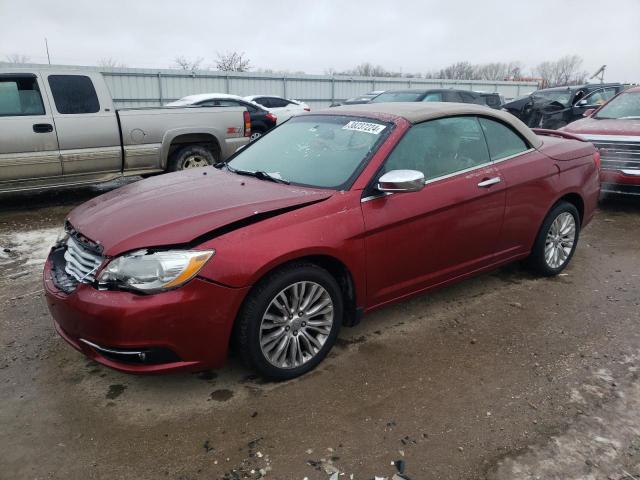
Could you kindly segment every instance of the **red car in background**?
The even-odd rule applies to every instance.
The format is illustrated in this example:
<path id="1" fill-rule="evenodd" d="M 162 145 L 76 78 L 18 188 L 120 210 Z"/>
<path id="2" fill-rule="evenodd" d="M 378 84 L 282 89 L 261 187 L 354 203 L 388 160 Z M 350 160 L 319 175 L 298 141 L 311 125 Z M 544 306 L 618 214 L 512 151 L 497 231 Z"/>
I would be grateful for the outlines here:
<path id="1" fill-rule="evenodd" d="M 599 195 L 597 152 L 589 142 L 536 134 L 510 114 L 478 105 L 447 103 L 381 103 L 339 107 L 294 118 L 238 152 L 228 163 L 146 179 L 100 196 L 74 209 L 66 220 L 66 237 L 52 249 L 44 269 L 45 294 L 57 331 L 75 348 L 109 367 L 134 373 L 198 370 L 222 366 L 231 340 L 243 359 L 263 375 L 278 379 L 292 378 L 313 369 L 331 349 L 341 326 L 356 324 L 364 313 L 523 258 L 540 275 L 556 275 L 567 266 L 576 248 L 580 231 L 592 219 Z"/>
<path id="2" fill-rule="evenodd" d="M 591 142 L 599 149 L 601 157 L 601 179 L 603 192 L 632 195 L 640 195 L 640 87 L 633 87 L 619 94 L 598 109 L 585 112 L 585 117 L 560 129 L 581 137 Z"/>

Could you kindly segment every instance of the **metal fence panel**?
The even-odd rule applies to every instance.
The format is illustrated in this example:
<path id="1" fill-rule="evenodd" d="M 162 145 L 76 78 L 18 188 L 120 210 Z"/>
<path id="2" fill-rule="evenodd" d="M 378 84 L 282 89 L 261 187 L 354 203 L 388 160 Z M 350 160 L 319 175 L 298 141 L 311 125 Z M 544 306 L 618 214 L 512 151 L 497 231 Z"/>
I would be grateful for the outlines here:
<path id="1" fill-rule="evenodd" d="M 282 96 L 307 102 L 312 108 L 320 108 L 328 106 L 332 103 L 361 95 L 374 90 L 417 88 L 456 88 L 480 91 L 497 92 L 510 99 L 531 92 L 537 88 L 536 82 L 467 81 L 409 78 L 356 77 L 289 74 L 272 74 L 253 72 L 186 71 L 174 69 L 107 68 L 71 66 L 50 66 L 55 68 L 86 69 L 102 72 L 117 107 L 158 106 L 185 96 L 200 93 L 229 93 L 244 96 L 261 94 Z M 30 64 L 22 66 L 45 69 L 49 65 Z M 5 63 L 0 66 L 12 66 Z"/>

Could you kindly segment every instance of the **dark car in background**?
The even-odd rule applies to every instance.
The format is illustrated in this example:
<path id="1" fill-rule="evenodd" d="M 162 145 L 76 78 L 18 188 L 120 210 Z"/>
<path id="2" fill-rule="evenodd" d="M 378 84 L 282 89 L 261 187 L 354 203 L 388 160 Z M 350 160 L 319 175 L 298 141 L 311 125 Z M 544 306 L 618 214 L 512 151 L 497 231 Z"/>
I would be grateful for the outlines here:
<path id="1" fill-rule="evenodd" d="M 254 102 L 248 101 L 239 96 L 220 93 L 212 93 L 208 94 L 199 94 L 187 96 L 173 102 L 168 103 L 164 106 L 184 106 L 219 107 L 245 107 L 249 113 L 251 121 L 251 133 L 250 140 L 254 141 L 275 126 L 277 122 L 277 116 L 267 110 Z"/>
<path id="2" fill-rule="evenodd" d="M 542 89 L 503 105 L 504 109 L 518 118 L 528 126 L 551 129 L 558 129 L 582 117 L 586 110 L 598 108 L 624 89 L 623 85 L 619 83 L 609 84 L 590 84 Z"/>
<path id="3" fill-rule="evenodd" d="M 406 89 L 404 90 L 390 90 L 382 93 L 371 100 L 371 103 L 404 102 L 447 102 L 477 104 L 481 105 L 492 106 L 488 103 L 487 98 L 491 97 L 489 101 L 497 105 L 492 108 L 499 108 L 501 102 L 498 94 L 488 93 L 481 93 L 468 90 L 448 89 Z M 496 104 L 494 97 L 497 97 L 499 103 Z"/>
<path id="4" fill-rule="evenodd" d="M 349 105 L 362 104 L 370 103 L 372 99 L 385 92 L 384 90 L 375 90 L 377 91 L 372 91 L 365 94 L 342 101 L 334 102 L 331 106 Z"/>

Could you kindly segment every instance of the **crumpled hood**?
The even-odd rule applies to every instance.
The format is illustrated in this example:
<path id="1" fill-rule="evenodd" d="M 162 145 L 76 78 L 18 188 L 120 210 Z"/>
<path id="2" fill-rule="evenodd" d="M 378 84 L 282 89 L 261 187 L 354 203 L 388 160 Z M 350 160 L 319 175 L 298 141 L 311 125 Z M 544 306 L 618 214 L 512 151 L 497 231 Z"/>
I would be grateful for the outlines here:
<path id="1" fill-rule="evenodd" d="M 319 201 L 331 197 L 333 191 L 284 185 L 221 171 L 211 168 L 204 168 L 163 175 L 131 184 L 102 195 L 83 204 L 72 211 L 68 218 L 73 228 L 89 239 L 100 244 L 105 255 L 113 256 L 129 250 L 147 247 L 189 243 L 196 238 L 216 229 L 258 214 L 289 208 Z"/>
<path id="2" fill-rule="evenodd" d="M 571 123 L 561 129 L 568 132 L 579 135 L 611 135 L 634 136 L 640 136 L 640 119 L 600 119 L 587 117 Z"/>

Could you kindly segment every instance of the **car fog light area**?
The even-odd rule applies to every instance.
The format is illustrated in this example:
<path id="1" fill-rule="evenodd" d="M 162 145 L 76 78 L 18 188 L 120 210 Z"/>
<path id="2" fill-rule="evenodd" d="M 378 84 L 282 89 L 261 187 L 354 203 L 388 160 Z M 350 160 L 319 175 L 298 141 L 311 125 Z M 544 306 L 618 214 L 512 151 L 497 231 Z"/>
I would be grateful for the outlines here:
<path id="1" fill-rule="evenodd" d="M 175 250 L 151 252 L 143 249 L 117 257 L 111 261 L 99 276 L 98 282 L 101 289 L 124 289 L 135 290 L 147 293 L 155 293 L 180 287 L 193 278 L 214 254 L 215 250 Z"/>

